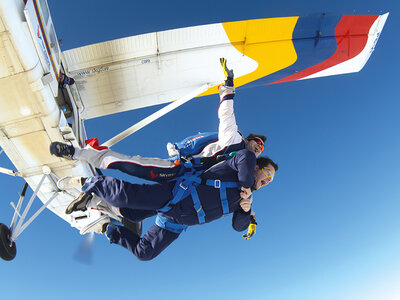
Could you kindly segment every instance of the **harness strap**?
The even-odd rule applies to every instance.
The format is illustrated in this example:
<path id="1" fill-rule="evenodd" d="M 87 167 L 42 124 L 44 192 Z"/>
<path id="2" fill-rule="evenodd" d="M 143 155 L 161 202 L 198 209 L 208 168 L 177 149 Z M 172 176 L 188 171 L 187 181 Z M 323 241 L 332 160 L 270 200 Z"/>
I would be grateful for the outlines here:
<path id="1" fill-rule="evenodd" d="M 188 225 L 178 224 L 172 221 L 167 218 L 160 215 L 157 215 L 155 222 L 155 224 L 161 228 L 165 229 L 171 232 L 173 232 L 179 234 L 188 228 Z"/>
<path id="2" fill-rule="evenodd" d="M 219 188 L 220 190 L 220 199 L 223 211 L 223 215 L 228 215 L 229 213 L 229 206 L 227 198 L 226 189 L 229 188 L 238 188 L 239 184 L 236 182 L 227 182 L 223 181 L 216 179 L 218 180 L 204 180 L 203 179 L 202 184 L 209 186 L 213 186 L 215 188 Z"/>
<path id="3" fill-rule="evenodd" d="M 169 160 L 175 160 L 175 157 L 176 158 L 182 162 L 186 173 L 193 174 L 201 173 L 205 170 L 204 166 L 206 165 L 208 169 L 209 167 L 218 163 L 226 160 L 230 157 L 232 153 L 236 153 L 237 152 L 233 152 L 231 153 L 208 157 L 193 157 L 191 156 L 187 157 L 179 156 L 181 157 L 175 156 L 173 158 L 169 158 Z"/>
<path id="4" fill-rule="evenodd" d="M 173 189 L 173 192 L 174 198 L 170 201 L 163 207 L 160 209 L 157 210 L 160 212 L 166 212 L 168 211 L 182 199 L 185 193 L 188 189 L 189 185 L 183 180 L 178 180 L 180 181 L 177 181 Z"/>
<path id="5" fill-rule="evenodd" d="M 195 210 L 196 210 L 199 222 L 200 225 L 205 223 L 205 213 L 203 209 L 197 192 L 196 187 L 197 186 L 191 185 L 190 190 L 194 206 Z"/>
<path id="6" fill-rule="evenodd" d="M 225 215 L 229 214 L 229 207 L 226 192 L 226 185 L 221 185 L 220 190 L 220 198 L 223 211 L 223 215 Z"/>

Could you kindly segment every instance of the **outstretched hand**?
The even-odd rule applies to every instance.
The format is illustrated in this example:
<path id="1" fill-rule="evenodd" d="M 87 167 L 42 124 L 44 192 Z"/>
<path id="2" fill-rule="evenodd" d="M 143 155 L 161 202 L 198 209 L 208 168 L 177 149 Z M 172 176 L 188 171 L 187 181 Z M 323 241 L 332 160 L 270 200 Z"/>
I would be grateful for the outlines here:
<path id="1" fill-rule="evenodd" d="M 225 58 L 220 58 L 220 62 L 224 73 L 225 79 L 226 80 L 231 79 L 229 80 L 233 80 L 234 76 L 233 70 L 232 69 L 228 69 L 227 64 L 227 59 Z"/>

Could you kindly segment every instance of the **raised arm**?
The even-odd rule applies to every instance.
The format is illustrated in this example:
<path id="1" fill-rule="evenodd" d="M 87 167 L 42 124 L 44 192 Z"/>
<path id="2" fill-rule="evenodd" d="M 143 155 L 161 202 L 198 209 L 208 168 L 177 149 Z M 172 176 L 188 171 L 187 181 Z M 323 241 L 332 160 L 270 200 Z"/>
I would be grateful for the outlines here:
<path id="1" fill-rule="evenodd" d="M 234 101 L 235 89 L 233 83 L 233 71 L 229 69 L 226 64 L 226 59 L 221 58 L 221 65 L 223 69 L 225 76 L 225 83 L 219 87 L 220 102 L 218 110 L 219 126 L 219 144 L 222 146 L 226 146 L 242 142 L 242 138 L 238 131 L 238 127 L 236 123 L 234 112 Z"/>

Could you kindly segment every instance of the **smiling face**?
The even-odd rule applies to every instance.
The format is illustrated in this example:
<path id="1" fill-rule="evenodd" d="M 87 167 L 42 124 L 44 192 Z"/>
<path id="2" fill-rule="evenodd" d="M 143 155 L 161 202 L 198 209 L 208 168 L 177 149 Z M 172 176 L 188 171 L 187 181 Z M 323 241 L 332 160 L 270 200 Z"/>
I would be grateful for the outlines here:
<path id="1" fill-rule="evenodd" d="M 254 176 L 255 182 L 252 189 L 257 190 L 264 186 L 268 185 L 273 179 L 275 174 L 275 169 L 270 163 L 266 166 L 268 167 L 260 168 L 257 164 L 254 172 Z"/>
<path id="2" fill-rule="evenodd" d="M 254 137 L 256 138 L 250 140 L 246 140 L 246 148 L 254 153 L 255 153 L 256 157 L 257 157 L 263 152 L 264 148 L 264 143 L 262 139 L 257 137 Z"/>

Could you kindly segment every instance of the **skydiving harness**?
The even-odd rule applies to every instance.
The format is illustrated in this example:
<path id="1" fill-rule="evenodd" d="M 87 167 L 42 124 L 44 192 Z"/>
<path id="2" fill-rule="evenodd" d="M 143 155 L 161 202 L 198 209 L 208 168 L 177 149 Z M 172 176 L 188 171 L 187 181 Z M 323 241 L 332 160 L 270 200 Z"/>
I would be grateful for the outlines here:
<path id="1" fill-rule="evenodd" d="M 184 173 L 176 183 L 173 189 L 174 198 L 170 201 L 162 208 L 157 211 L 162 212 L 166 212 L 173 208 L 176 204 L 190 193 L 192 197 L 195 209 L 198 215 L 199 224 L 205 224 L 205 214 L 202 208 L 196 189 L 199 184 L 211 186 L 220 189 L 220 198 L 224 216 L 229 214 L 229 209 L 226 194 L 226 188 L 240 188 L 237 182 L 223 182 L 219 180 L 205 180 L 198 177 L 205 171 L 195 171 L 201 168 L 206 164 L 214 165 L 227 159 L 235 155 L 236 151 L 231 153 L 212 157 L 180 157 L 180 161 L 184 162 Z M 187 229 L 189 225 L 177 224 L 170 219 L 161 215 L 157 215 L 155 223 L 160 227 L 172 232 L 179 234 Z M 247 233 L 243 235 L 244 240 L 248 240 L 253 237 L 256 232 L 257 223 L 253 214 L 250 219 L 250 222 Z"/>
<path id="2" fill-rule="evenodd" d="M 207 157 L 180 157 L 181 161 L 185 162 L 186 173 L 187 172 L 191 172 L 193 168 L 194 169 L 198 170 L 200 169 L 204 169 L 204 166 L 212 166 L 216 164 L 226 160 L 231 157 L 233 157 L 236 153 L 236 151 L 228 154 L 224 154 L 215 156 Z"/>
<path id="3" fill-rule="evenodd" d="M 226 191 L 227 188 L 240 188 L 239 182 L 232 182 L 222 181 L 218 179 L 214 180 L 208 179 L 203 179 L 199 177 L 204 171 L 197 171 L 191 161 L 186 161 L 185 166 L 186 170 L 191 170 L 186 172 L 177 180 L 172 192 L 173 194 L 173 199 L 168 202 L 165 206 L 158 210 L 158 212 L 166 212 L 173 208 L 176 204 L 189 195 L 191 195 L 198 219 L 200 225 L 205 223 L 205 213 L 202 207 L 196 188 L 200 185 L 205 185 L 213 187 L 220 190 L 220 197 L 223 215 L 229 215 L 229 206 Z M 156 219 L 156 224 L 160 227 L 176 233 L 180 233 L 188 227 L 187 225 L 178 224 L 165 217 L 158 215 Z"/>

